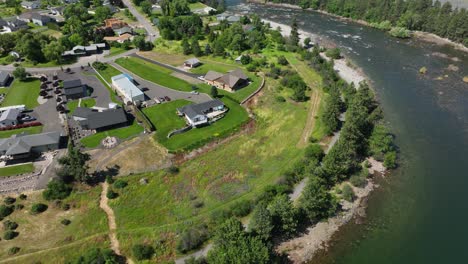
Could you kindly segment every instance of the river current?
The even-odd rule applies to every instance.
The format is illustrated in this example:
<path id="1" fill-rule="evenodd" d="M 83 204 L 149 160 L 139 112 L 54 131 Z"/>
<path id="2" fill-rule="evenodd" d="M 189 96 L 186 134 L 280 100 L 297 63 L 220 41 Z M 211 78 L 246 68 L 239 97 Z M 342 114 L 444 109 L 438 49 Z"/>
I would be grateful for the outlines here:
<path id="1" fill-rule="evenodd" d="M 384 32 L 315 12 L 242 3 L 237 0 L 230 0 L 228 9 L 236 12 L 255 13 L 262 18 L 289 25 L 295 16 L 298 21 L 300 29 L 317 35 L 338 45 L 353 62 L 361 68 L 370 79 L 384 110 L 385 117 L 400 149 L 400 167 L 385 178 L 378 180 L 380 188 L 369 197 L 367 216 L 362 224 L 349 224 L 336 236 L 328 251 L 320 255 L 313 263 L 468 263 L 468 83 L 463 83 L 463 77 L 468 75 L 468 54 L 446 46 L 440 46 L 415 39 L 401 40 L 390 37 Z M 418 72 L 421 67 L 427 67 L 427 74 L 423 75 Z"/>

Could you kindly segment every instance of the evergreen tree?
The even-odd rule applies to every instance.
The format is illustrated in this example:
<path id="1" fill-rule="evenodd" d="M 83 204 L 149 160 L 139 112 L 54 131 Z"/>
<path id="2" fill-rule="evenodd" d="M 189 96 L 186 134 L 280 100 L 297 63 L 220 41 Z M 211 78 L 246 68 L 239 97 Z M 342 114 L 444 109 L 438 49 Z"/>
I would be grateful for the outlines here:
<path id="1" fill-rule="evenodd" d="M 299 44 L 300 39 L 298 31 L 298 26 L 296 18 L 294 18 L 292 23 L 291 30 L 290 39 L 291 45 L 298 46 Z"/>
<path id="2" fill-rule="evenodd" d="M 203 54 L 199 45 L 198 39 L 195 37 L 193 38 L 192 39 L 191 43 L 191 47 L 192 53 L 196 56 L 202 56 Z"/>
<path id="3" fill-rule="evenodd" d="M 183 50 L 183 54 L 188 55 L 192 53 L 192 50 L 188 41 L 185 37 L 182 41 L 181 45 Z"/>

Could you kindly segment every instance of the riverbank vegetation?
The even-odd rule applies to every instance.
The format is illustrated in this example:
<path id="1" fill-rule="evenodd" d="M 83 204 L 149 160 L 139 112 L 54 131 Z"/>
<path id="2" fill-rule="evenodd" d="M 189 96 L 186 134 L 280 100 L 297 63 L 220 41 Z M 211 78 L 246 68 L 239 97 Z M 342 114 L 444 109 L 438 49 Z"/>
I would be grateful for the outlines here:
<path id="1" fill-rule="evenodd" d="M 410 0 L 406 1 L 402 0 L 393 1 L 379 0 L 271 0 L 272 3 L 284 3 L 297 5 L 303 8 L 310 8 L 325 11 L 329 13 L 358 20 L 364 20 L 384 30 L 389 30 L 393 27 L 397 27 L 409 30 L 415 30 L 433 33 L 439 36 L 462 44 L 468 47 L 468 13 L 465 8 L 453 8 L 450 2 L 446 1 L 442 5 L 440 1 L 424 0 Z M 393 35 L 399 37 L 407 37 L 407 32 L 400 29 L 395 29 Z"/>

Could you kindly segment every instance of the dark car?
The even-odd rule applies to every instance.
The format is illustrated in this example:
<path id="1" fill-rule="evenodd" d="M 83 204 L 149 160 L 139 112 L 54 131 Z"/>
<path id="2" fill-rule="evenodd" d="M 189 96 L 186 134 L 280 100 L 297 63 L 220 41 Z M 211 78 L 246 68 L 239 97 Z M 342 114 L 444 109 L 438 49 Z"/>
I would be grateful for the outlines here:
<path id="1" fill-rule="evenodd" d="M 158 99 L 162 102 L 164 102 L 166 100 L 162 97 L 161 97 Z"/>
<path id="2" fill-rule="evenodd" d="M 19 120 L 22 122 L 29 122 L 34 121 L 37 119 L 28 115 L 23 115 L 25 116 L 20 116 Z"/>
<path id="3" fill-rule="evenodd" d="M 167 96 L 166 96 L 163 98 L 167 101 L 171 101 L 171 99 Z"/>

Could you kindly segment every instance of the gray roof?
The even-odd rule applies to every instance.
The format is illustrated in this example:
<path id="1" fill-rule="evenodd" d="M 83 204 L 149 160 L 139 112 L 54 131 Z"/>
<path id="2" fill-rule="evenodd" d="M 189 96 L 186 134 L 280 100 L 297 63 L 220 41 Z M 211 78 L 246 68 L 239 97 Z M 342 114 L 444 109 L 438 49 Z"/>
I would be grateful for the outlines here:
<path id="1" fill-rule="evenodd" d="M 119 35 L 121 35 L 125 33 L 133 34 L 133 32 L 132 28 L 131 28 L 127 26 L 117 29 L 114 29 L 114 32 Z"/>
<path id="2" fill-rule="evenodd" d="M 223 83 L 229 86 L 229 87 L 233 87 L 237 85 L 239 81 L 244 80 L 244 81 L 248 79 L 248 76 L 244 74 L 242 70 L 238 69 L 231 71 L 224 75 L 220 73 L 214 71 L 210 71 L 206 74 L 204 78 L 209 81 L 215 81 Z"/>
<path id="3" fill-rule="evenodd" d="M 225 106 L 223 102 L 217 99 L 216 99 L 214 100 L 213 100 L 197 104 L 195 104 L 187 105 L 177 109 L 180 113 L 187 115 L 189 118 L 193 118 L 197 116 L 198 115 L 204 115 L 212 111 L 213 108 L 221 106 Z"/>
<path id="4" fill-rule="evenodd" d="M 42 22 L 43 23 L 47 23 L 53 20 L 52 19 L 52 18 L 48 16 L 42 15 L 37 13 L 33 13 L 31 17 L 32 20 L 37 20 Z"/>
<path id="5" fill-rule="evenodd" d="M 0 116 L 0 122 L 2 122 L 6 120 L 11 120 L 16 121 L 21 111 L 19 109 L 15 108 L 10 108 L 12 109 L 8 109 L 2 112 Z"/>
<path id="6" fill-rule="evenodd" d="M 63 87 L 64 89 L 73 88 L 79 86 L 83 85 L 82 84 L 80 79 L 75 79 L 71 80 L 67 80 L 63 81 Z"/>
<path id="7" fill-rule="evenodd" d="M 85 90 L 86 92 L 84 84 L 83 86 L 80 79 L 76 79 L 72 80 L 67 80 L 63 82 L 64 93 L 65 95 L 82 94 L 83 94 L 84 96 Z"/>
<path id="8" fill-rule="evenodd" d="M 84 107 L 77 107 L 73 113 L 72 115 L 75 117 L 86 118 L 93 112 L 97 112 L 96 111 L 90 108 Z"/>
<path id="9" fill-rule="evenodd" d="M 2 82 L 2 83 L 6 81 L 10 78 L 10 74 L 7 72 L 0 71 L 0 82 Z"/>
<path id="10" fill-rule="evenodd" d="M 111 109 L 100 112 L 93 112 L 88 114 L 85 120 L 81 121 L 80 124 L 87 127 L 89 129 L 97 129 L 105 127 L 112 126 L 124 123 L 128 121 L 125 111 L 121 108 L 116 109 Z"/>
<path id="11" fill-rule="evenodd" d="M 0 27 L 6 26 L 7 24 L 7 22 L 5 20 L 1 19 L 0 20 Z"/>
<path id="12" fill-rule="evenodd" d="M 199 59 L 195 58 L 191 58 L 187 60 L 183 63 L 193 65 L 200 64 L 201 62 Z"/>
<path id="13" fill-rule="evenodd" d="M 0 139 L 0 152 L 1 152 L 7 155 L 12 155 L 25 154 L 30 152 L 32 147 L 36 147 L 50 145 L 59 143 L 61 137 L 60 132 L 49 132 L 40 134 L 28 135 L 24 133 L 11 136 L 10 138 Z"/>
<path id="14" fill-rule="evenodd" d="M 213 81 L 222 77 L 223 75 L 224 74 L 214 71 L 210 71 L 212 70 L 208 71 L 206 75 L 204 76 L 205 80 L 212 81 Z"/>

